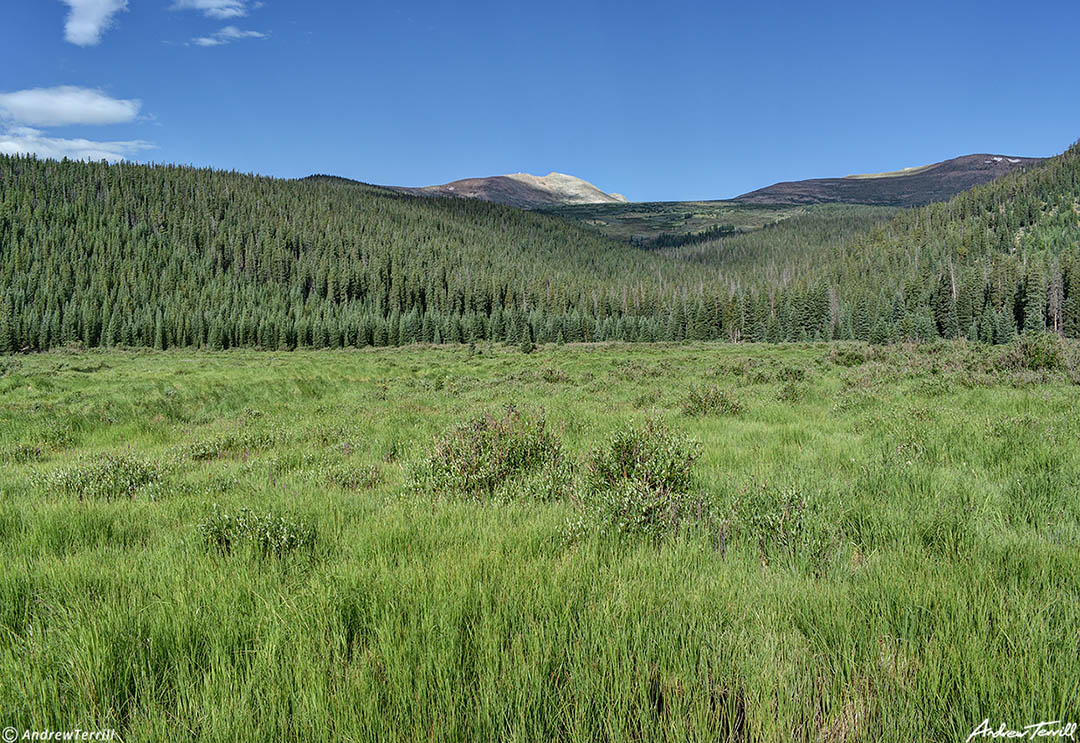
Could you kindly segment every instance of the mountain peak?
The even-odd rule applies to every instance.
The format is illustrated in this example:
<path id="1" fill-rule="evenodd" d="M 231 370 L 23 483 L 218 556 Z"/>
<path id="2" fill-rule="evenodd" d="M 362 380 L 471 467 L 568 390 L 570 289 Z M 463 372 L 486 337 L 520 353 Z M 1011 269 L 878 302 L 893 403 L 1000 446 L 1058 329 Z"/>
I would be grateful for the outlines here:
<path id="1" fill-rule="evenodd" d="M 606 203 L 619 203 L 628 201 L 623 195 L 606 193 L 587 181 L 572 175 L 553 171 L 544 176 L 521 173 L 458 180 L 446 184 L 416 188 L 399 187 L 394 190 L 429 196 L 449 196 L 480 199 L 522 208 L 537 208 L 575 204 Z"/>
<path id="2" fill-rule="evenodd" d="M 780 183 L 736 197 L 735 201 L 751 204 L 806 204 L 839 202 L 908 207 L 946 200 L 967 189 L 986 183 L 1015 170 L 1030 167 L 1042 162 L 1043 158 L 1016 157 L 983 153 L 968 155 L 922 166 L 907 167 L 897 171 L 851 175 L 840 178 L 822 178 Z"/>

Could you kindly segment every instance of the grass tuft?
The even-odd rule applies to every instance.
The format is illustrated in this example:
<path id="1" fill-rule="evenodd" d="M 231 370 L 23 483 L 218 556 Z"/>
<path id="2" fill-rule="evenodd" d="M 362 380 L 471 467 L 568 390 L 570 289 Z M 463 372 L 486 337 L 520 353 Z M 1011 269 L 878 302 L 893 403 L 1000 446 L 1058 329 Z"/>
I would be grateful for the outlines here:
<path id="1" fill-rule="evenodd" d="M 736 416 L 745 412 L 745 406 L 731 391 L 712 384 L 702 389 L 692 387 L 683 403 L 683 413 L 689 416 Z"/>
<path id="2" fill-rule="evenodd" d="M 314 526 L 292 515 L 270 513 L 257 513 L 247 507 L 230 512 L 215 506 L 213 513 L 198 525 L 198 531 L 208 549 L 224 554 L 231 554 L 241 547 L 249 547 L 262 557 L 281 557 L 294 552 L 303 551 L 312 552 L 316 541 L 316 530 Z"/>
<path id="3" fill-rule="evenodd" d="M 95 459 L 86 461 L 73 467 L 54 470 L 37 477 L 37 488 L 51 494 L 87 499 L 115 500 L 125 498 L 133 498 L 161 480 L 162 474 L 159 466 L 129 453 L 107 453 Z"/>

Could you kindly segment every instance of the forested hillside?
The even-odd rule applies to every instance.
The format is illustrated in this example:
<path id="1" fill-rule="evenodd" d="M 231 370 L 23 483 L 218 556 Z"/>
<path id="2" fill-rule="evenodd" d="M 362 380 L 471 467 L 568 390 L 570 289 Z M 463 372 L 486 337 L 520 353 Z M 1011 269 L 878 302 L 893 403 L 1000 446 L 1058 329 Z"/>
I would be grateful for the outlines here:
<path id="1" fill-rule="evenodd" d="M 475 341 L 542 342 L 609 340 L 796 340 L 848 338 L 882 341 L 962 336 L 999 343 L 1024 330 L 1045 328 L 1080 337 L 1080 149 L 1075 148 L 1035 169 L 1005 177 L 942 203 L 900 213 L 885 225 L 860 234 L 876 217 L 838 207 L 750 235 L 737 235 L 659 251 L 640 250 L 553 217 L 471 200 L 414 198 L 346 182 L 289 181 L 178 167 L 89 164 L 0 157 L 0 351 L 45 349 L 75 342 L 90 346 L 327 347 Z"/>
<path id="2" fill-rule="evenodd" d="M 1 157 L 0 172 L 0 350 L 41 349 L 74 342 L 90 345 L 191 346 L 280 348 L 498 339 L 519 340 L 526 318 L 539 340 L 584 340 L 595 336 L 597 319 L 656 316 L 676 286 L 689 281 L 702 282 L 706 272 L 687 275 L 682 267 L 555 218 L 471 200 L 410 197 L 352 183 L 324 179 L 294 182 L 189 168 L 93 164 Z"/>

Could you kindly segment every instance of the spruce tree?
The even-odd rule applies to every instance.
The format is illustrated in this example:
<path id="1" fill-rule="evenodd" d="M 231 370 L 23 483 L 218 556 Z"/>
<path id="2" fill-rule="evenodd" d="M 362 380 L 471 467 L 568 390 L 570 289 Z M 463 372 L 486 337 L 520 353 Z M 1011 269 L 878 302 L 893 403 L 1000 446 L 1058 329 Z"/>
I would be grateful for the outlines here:
<path id="1" fill-rule="evenodd" d="M 14 336 L 11 325 L 11 310 L 9 300 L 5 300 L 0 306 L 0 353 L 9 353 L 15 351 Z"/>
<path id="2" fill-rule="evenodd" d="M 519 349 L 522 353 L 531 354 L 535 348 L 532 335 L 531 327 L 527 322 L 523 327 L 521 334 L 521 339 Z"/>
<path id="3" fill-rule="evenodd" d="M 1025 283 L 1023 325 L 1023 331 L 1027 333 L 1044 331 L 1046 327 L 1046 314 L 1047 296 L 1046 285 L 1041 270 L 1033 268 L 1029 273 Z"/>

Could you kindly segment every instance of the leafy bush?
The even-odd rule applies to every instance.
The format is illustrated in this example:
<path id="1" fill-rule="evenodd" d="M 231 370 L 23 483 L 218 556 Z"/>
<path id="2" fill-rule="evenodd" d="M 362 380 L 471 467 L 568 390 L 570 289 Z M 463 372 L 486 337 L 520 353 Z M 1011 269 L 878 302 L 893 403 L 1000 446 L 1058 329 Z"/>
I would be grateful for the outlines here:
<path id="1" fill-rule="evenodd" d="M 660 401 L 662 394 L 661 389 L 653 389 L 643 392 L 634 399 L 633 404 L 635 408 L 648 408 L 654 406 Z"/>
<path id="2" fill-rule="evenodd" d="M 478 501 L 490 499 L 501 489 L 513 485 L 513 481 L 551 466 L 556 473 L 564 463 L 560 440 L 547 428 L 543 413 L 523 413 L 511 405 L 499 417 L 486 413 L 456 427 L 436 439 L 427 457 L 413 470 L 412 481 L 414 488 L 428 492 L 464 495 Z"/>
<path id="3" fill-rule="evenodd" d="M 845 345 L 838 345 L 829 351 L 827 357 L 830 362 L 836 365 L 850 368 L 861 365 L 867 362 L 868 357 L 865 349 L 859 346 Z"/>
<path id="4" fill-rule="evenodd" d="M 554 367 L 548 367 L 543 370 L 541 377 L 543 381 L 554 384 L 559 384 L 568 383 L 571 381 L 569 375 L 562 370 Z"/>
<path id="5" fill-rule="evenodd" d="M 791 383 L 804 381 L 806 377 L 806 372 L 805 368 L 783 365 L 777 374 L 777 378 L 781 381 Z"/>
<path id="6" fill-rule="evenodd" d="M 340 465 L 329 468 L 327 475 L 330 483 L 342 489 L 349 490 L 367 490 L 375 487 L 383 482 L 383 475 L 377 464 L 363 466 L 349 465 Z"/>
<path id="7" fill-rule="evenodd" d="M 683 411 L 686 415 L 693 416 L 722 415 L 738 415 L 745 411 L 745 406 L 728 390 L 712 385 L 700 390 L 692 387 L 683 403 Z"/>
<path id="8" fill-rule="evenodd" d="M 19 464 L 40 461 L 45 457 L 44 447 L 40 445 L 20 443 L 0 449 L 0 461 L 7 463 Z"/>
<path id="9" fill-rule="evenodd" d="M 590 484 L 594 490 L 614 489 L 628 482 L 638 482 L 651 489 L 669 492 L 687 492 L 692 484 L 692 465 L 701 455 L 700 445 L 684 435 L 670 431 L 662 421 L 647 418 L 642 426 L 628 425 L 615 433 L 607 446 L 593 451 L 590 460 Z"/>
<path id="10" fill-rule="evenodd" d="M 110 500 L 135 497 L 141 490 L 158 482 L 162 475 L 157 466 L 127 453 L 108 453 L 70 469 L 55 470 L 39 478 L 37 484 L 39 488 L 59 495 Z"/>
<path id="11" fill-rule="evenodd" d="M 382 460 L 389 465 L 400 460 L 405 452 L 405 446 L 398 438 L 394 437 L 383 444 L 381 451 Z"/>
<path id="12" fill-rule="evenodd" d="M 794 403 L 798 402 L 804 398 L 807 392 L 807 386 L 792 381 L 789 381 L 782 386 L 777 395 L 777 399 L 782 402 Z"/>
<path id="13" fill-rule="evenodd" d="M 238 430 L 224 433 L 212 438 L 192 442 L 183 447 L 182 454 L 188 458 L 198 461 L 206 461 L 222 458 L 238 457 L 253 452 L 272 448 L 288 438 L 283 428 L 262 430 Z"/>
<path id="14" fill-rule="evenodd" d="M 312 551 L 316 541 L 315 527 L 291 515 L 269 513 L 259 514 L 248 508 L 243 508 L 231 513 L 215 506 L 213 513 L 197 526 L 207 548 L 229 555 L 236 549 L 247 546 L 263 557 L 271 556 L 280 557 L 299 550 Z"/>
<path id="15" fill-rule="evenodd" d="M 1005 362 L 1013 368 L 1035 371 L 1057 371 L 1066 368 L 1066 350 L 1062 339 L 1055 334 L 1050 332 L 1042 333 L 1025 333 L 1017 336 L 1010 351 L 1005 357 Z"/>
<path id="16" fill-rule="evenodd" d="M 715 522 L 713 505 L 700 493 L 679 492 L 654 488 L 639 480 L 627 480 L 612 487 L 593 492 L 586 502 L 579 522 L 572 524 L 574 532 L 584 532 L 590 529 L 610 530 L 624 536 L 645 536 L 655 540 L 667 534 L 677 536 L 681 530 L 702 524 L 709 525 Z"/>
<path id="17" fill-rule="evenodd" d="M 701 454 L 701 445 L 685 436 L 671 431 L 660 421 L 647 419 L 641 427 L 629 425 L 614 434 L 607 446 L 596 450 L 591 454 L 588 478 L 588 488 L 579 519 L 570 523 L 572 534 L 591 530 L 612 531 L 621 535 L 641 535 L 656 539 L 666 534 L 677 534 L 683 524 L 698 523 L 713 524 L 715 513 L 704 497 L 693 492 L 692 466 Z"/>

